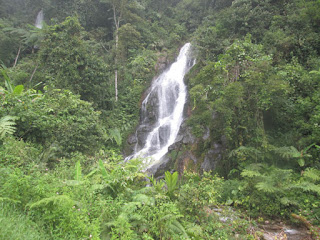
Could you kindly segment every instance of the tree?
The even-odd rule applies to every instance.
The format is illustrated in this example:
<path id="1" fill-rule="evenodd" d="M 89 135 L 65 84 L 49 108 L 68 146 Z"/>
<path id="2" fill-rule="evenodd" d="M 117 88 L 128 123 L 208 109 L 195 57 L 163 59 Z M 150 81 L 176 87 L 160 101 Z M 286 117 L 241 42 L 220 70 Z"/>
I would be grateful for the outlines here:
<path id="1" fill-rule="evenodd" d="M 253 44 L 249 35 L 242 41 L 236 41 L 219 57 L 219 61 L 215 62 L 209 62 L 199 73 L 196 77 L 190 80 L 190 96 L 194 103 L 193 105 L 194 113 L 189 120 L 196 133 L 201 136 L 206 128 L 211 129 L 211 141 L 220 141 L 223 137 L 226 141 L 226 147 L 231 150 L 243 146 L 248 146 L 259 147 L 264 145 L 267 140 L 265 129 L 264 113 L 277 104 L 286 96 L 288 85 L 283 79 L 276 75 L 271 66 L 271 56 L 265 54 L 261 45 Z M 231 170 L 228 165 L 223 168 Z M 238 161 L 232 161 L 237 165 Z M 231 164 L 228 160 L 227 164 Z"/>
<path id="2" fill-rule="evenodd" d="M 101 2 L 103 2 L 111 4 L 113 13 L 113 18 L 115 30 L 115 57 L 114 61 L 115 67 L 114 75 L 115 82 L 115 101 L 118 101 L 118 58 L 119 38 L 119 31 L 122 20 L 125 13 L 128 2 L 128 0 L 101 0 Z"/>
<path id="3" fill-rule="evenodd" d="M 17 118 L 6 117 L 1 119 L 0 124 L 0 134 L 9 134 L 13 133 L 15 122 L 11 121 L 16 119 L 16 131 L 15 135 L 26 141 L 30 141 L 40 144 L 45 148 L 49 149 L 54 147 L 60 155 L 65 156 L 77 151 L 85 153 L 92 154 L 104 144 L 108 140 L 106 130 L 99 119 L 100 113 L 94 110 L 91 103 L 80 100 L 79 96 L 72 94 L 69 90 L 57 90 L 47 91 L 45 94 L 37 93 L 33 90 L 26 91 L 18 96 L 15 94 L 6 94 L 0 104 L 0 116 L 6 116 L 7 115 L 16 116 Z"/>
<path id="4" fill-rule="evenodd" d="M 39 52 L 40 56 L 41 64 L 40 68 L 46 73 L 46 84 L 47 84 L 54 88 L 63 88 L 71 90 L 74 94 L 80 94 L 82 100 L 94 102 L 95 107 L 101 108 L 106 110 L 110 108 L 111 102 L 109 91 L 109 71 L 108 66 L 99 55 L 94 54 L 94 47 L 84 40 L 84 33 L 77 17 L 68 17 L 63 23 L 51 26 L 46 31 L 46 35 Z M 63 64 L 61 61 L 63 58 Z"/>

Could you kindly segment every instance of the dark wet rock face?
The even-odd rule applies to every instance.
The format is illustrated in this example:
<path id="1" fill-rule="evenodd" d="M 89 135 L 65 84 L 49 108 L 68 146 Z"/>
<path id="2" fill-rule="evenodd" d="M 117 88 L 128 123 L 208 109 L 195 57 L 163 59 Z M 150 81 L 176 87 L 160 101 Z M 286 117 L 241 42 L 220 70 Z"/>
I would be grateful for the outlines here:
<path id="1" fill-rule="evenodd" d="M 155 123 L 159 116 L 158 107 L 159 109 L 159 100 L 157 95 L 155 91 L 151 93 L 148 98 L 148 101 L 144 102 L 140 113 L 140 120 L 141 124 L 149 125 L 151 126 Z"/>
<path id="2" fill-rule="evenodd" d="M 135 145 L 137 143 L 137 139 L 135 135 L 130 135 L 132 136 L 129 136 L 127 141 L 129 145 Z"/>
<path id="3" fill-rule="evenodd" d="M 182 124 L 177 137 L 176 139 L 176 143 L 183 144 L 194 144 L 197 140 L 197 138 L 192 134 L 191 129 L 191 128 L 187 126 L 186 119 Z"/>
<path id="4" fill-rule="evenodd" d="M 169 172 L 173 167 L 177 170 L 182 174 L 185 170 L 189 170 L 196 171 L 200 173 L 204 171 L 211 171 L 215 169 L 218 163 L 222 158 L 225 149 L 221 139 L 221 143 L 210 143 L 210 132 L 208 129 L 201 138 L 198 138 L 193 135 L 191 127 L 187 126 L 186 119 L 182 124 L 178 135 L 176 139 L 176 142 L 169 147 L 169 150 L 164 159 L 161 165 L 156 166 L 160 168 L 156 171 L 153 168 L 152 173 L 159 176 L 168 170 Z M 208 151 L 196 154 L 196 153 L 200 143 L 201 142 L 209 141 L 210 146 Z"/>
<path id="5" fill-rule="evenodd" d="M 223 149 L 222 145 L 220 144 L 215 143 L 213 149 L 210 149 L 206 155 L 205 155 L 203 163 L 201 164 L 201 168 L 203 171 L 207 171 L 214 170 L 218 162 L 219 161 L 220 161 L 222 157 L 222 153 Z"/>
<path id="6" fill-rule="evenodd" d="M 160 146 L 163 147 L 161 146 L 165 145 L 166 142 L 170 135 L 170 127 L 171 126 L 165 125 L 161 127 L 160 128 L 159 132 L 160 132 L 159 136 L 160 140 Z"/>
<path id="7" fill-rule="evenodd" d="M 139 146 L 143 146 L 145 144 L 147 136 L 152 129 L 152 127 L 148 125 L 141 125 L 137 128 L 136 139 L 135 143 L 138 143 Z"/>
<path id="8" fill-rule="evenodd" d="M 135 142 L 132 138 L 130 142 L 127 142 L 132 145 L 138 143 L 137 145 L 137 149 L 139 149 L 146 144 L 146 140 L 148 135 L 152 130 L 153 129 L 159 114 L 157 110 L 159 105 L 159 101 L 157 95 L 155 94 L 150 94 L 149 97 L 149 101 L 145 103 L 148 105 L 142 107 L 141 109 L 140 118 L 140 124 L 137 129 L 136 132 L 136 136 L 132 136 L 135 137 Z"/>
<path id="9" fill-rule="evenodd" d="M 174 165 L 175 163 L 173 159 L 165 155 L 158 164 L 156 164 L 151 167 L 147 170 L 148 175 L 152 175 L 157 178 L 163 176 L 164 176 L 165 172 L 174 169 Z"/>

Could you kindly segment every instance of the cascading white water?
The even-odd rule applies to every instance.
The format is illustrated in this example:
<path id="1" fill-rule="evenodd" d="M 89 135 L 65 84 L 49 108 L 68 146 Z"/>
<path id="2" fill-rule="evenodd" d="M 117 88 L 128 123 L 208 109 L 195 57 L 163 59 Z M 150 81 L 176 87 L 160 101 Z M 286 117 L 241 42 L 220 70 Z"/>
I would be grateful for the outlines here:
<path id="1" fill-rule="evenodd" d="M 44 16 L 43 11 L 42 9 L 38 14 L 35 22 L 35 26 L 40 29 L 42 29 L 43 25 Z"/>
<path id="2" fill-rule="evenodd" d="M 191 44 L 187 43 L 181 49 L 176 61 L 171 65 L 169 69 L 158 77 L 154 82 L 149 93 L 144 100 L 142 104 L 142 110 L 141 108 L 142 115 L 148 111 L 149 101 L 156 97 L 158 102 L 157 107 L 157 118 L 152 130 L 148 134 L 144 146 L 140 146 L 140 151 L 137 143 L 136 150 L 134 154 L 126 159 L 127 160 L 138 157 L 141 157 L 145 159 L 146 169 L 158 163 L 161 159 L 168 151 L 168 147 L 174 143 L 179 131 L 183 118 L 183 111 L 186 100 L 187 91 L 183 80 L 185 75 L 194 63 L 190 63 L 190 52 Z M 144 123 L 143 115 L 140 122 Z"/>

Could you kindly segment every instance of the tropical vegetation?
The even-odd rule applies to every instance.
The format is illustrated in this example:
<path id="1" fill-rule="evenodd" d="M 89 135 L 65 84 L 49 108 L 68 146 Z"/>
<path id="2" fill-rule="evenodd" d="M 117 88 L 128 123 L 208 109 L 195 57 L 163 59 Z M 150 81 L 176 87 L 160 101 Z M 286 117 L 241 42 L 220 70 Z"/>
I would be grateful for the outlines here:
<path id="1" fill-rule="evenodd" d="M 259 224 L 268 220 L 276 220 L 303 225 L 309 229 L 313 239 L 320 239 L 320 0 L 74 0 L 64 1 L 42 0 L 0 1 L 0 239 L 227 239 L 262 239 L 263 232 L 259 228 Z M 143 94 L 157 74 L 164 70 L 162 65 L 171 64 L 183 43 L 191 41 L 197 62 L 185 79 L 188 89 L 188 118 L 186 123 L 197 140 L 194 145 L 184 147 L 192 150 L 199 163 L 185 170 L 170 169 L 161 177 L 149 176 L 143 172 L 143 159 L 135 159 L 125 163 L 123 154 L 126 150 L 128 137 L 134 132 L 139 120 L 139 111 Z M 223 146 L 223 152 L 211 172 L 203 171 L 200 166 L 205 156 L 217 144 Z M 41 29 L 34 26 L 37 13 L 42 10 L 46 19 Z"/>

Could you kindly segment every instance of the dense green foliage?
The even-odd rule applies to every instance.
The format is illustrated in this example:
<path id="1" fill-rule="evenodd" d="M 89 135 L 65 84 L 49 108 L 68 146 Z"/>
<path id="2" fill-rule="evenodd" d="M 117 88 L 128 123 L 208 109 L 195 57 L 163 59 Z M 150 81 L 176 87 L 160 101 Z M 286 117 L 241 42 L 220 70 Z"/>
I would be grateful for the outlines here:
<path id="1" fill-rule="evenodd" d="M 260 235 L 254 228 L 256 223 L 246 219 L 280 218 L 293 221 L 291 214 L 297 214 L 314 226 L 320 223 L 320 20 L 320 0 L 86 0 L 15 0 L 0 2 L 0 238 L 7 239 L 233 239 L 259 239 Z M 134 130 L 139 120 L 139 108 L 143 94 L 155 75 L 162 71 L 162 66 L 171 62 L 184 41 L 192 41 L 197 62 L 186 79 L 189 92 L 189 117 L 187 122 L 197 140 L 190 148 L 200 163 L 208 152 L 218 144 L 224 149 L 213 173 L 199 171 L 199 164 L 189 172 L 166 172 L 163 180 L 141 173 L 140 159 L 124 164 L 120 153 L 125 147 L 127 138 Z M 42 30 L 32 26 L 40 9 L 44 11 L 45 23 Z M 313 238 L 318 239 L 320 234 L 314 227 Z"/>

